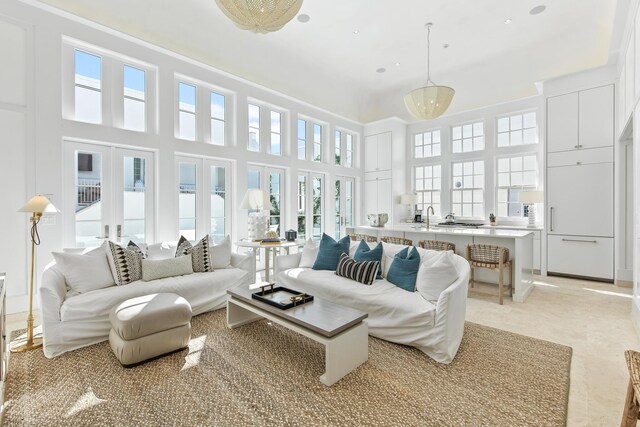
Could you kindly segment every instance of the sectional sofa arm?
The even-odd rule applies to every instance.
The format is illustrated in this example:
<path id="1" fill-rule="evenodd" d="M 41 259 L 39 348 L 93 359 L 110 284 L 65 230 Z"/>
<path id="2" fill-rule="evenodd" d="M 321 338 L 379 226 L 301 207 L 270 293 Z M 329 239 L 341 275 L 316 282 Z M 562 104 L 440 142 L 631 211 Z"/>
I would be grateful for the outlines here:
<path id="1" fill-rule="evenodd" d="M 293 268 L 297 268 L 299 265 L 301 257 L 301 253 L 295 253 L 295 254 L 276 256 L 274 264 L 274 275 L 277 276 L 279 272 L 287 270 Z"/>
<path id="2" fill-rule="evenodd" d="M 252 254 L 243 254 L 231 253 L 231 266 L 237 268 L 241 269 L 248 272 L 252 280 L 255 276 L 255 262 Z"/>
<path id="3" fill-rule="evenodd" d="M 64 276 L 55 267 L 53 262 L 46 266 L 42 276 L 42 283 L 39 290 L 42 314 L 43 319 L 60 321 L 60 309 L 65 299 L 67 290 Z"/>

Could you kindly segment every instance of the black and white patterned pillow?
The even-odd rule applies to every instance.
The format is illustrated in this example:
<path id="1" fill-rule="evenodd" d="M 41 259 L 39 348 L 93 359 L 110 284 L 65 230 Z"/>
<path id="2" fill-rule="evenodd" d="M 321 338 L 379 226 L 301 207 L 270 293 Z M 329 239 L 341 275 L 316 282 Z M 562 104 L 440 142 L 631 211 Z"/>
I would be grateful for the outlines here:
<path id="1" fill-rule="evenodd" d="M 336 275 L 360 282 L 367 285 L 371 285 L 375 281 L 380 262 L 378 261 L 365 261 L 357 262 L 346 254 L 342 253 L 340 257 L 336 271 Z"/>
<path id="2" fill-rule="evenodd" d="M 184 236 L 181 236 L 176 249 L 175 257 L 191 254 L 192 256 L 192 264 L 194 272 L 210 272 L 214 271 L 212 266 L 210 254 L 209 241 L 209 234 L 199 241 L 196 245 L 192 245 Z"/>
<path id="3" fill-rule="evenodd" d="M 143 254 L 139 247 L 135 246 L 137 249 L 131 250 L 122 246 L 109 241 L 108 255 L 111 271 L 116 285 L 124 285 L 142 279 L 142 273 L 141 262 L 143 258 Z"/>
<path id="4" fill-rule="evenodd" d="M 147 256 L 141 248 L 134 242 L 130 240 L 127 245 L 127 249 L 138 253 L 142 256 L 142 259 L 146 259 L 148 257 Z"/>

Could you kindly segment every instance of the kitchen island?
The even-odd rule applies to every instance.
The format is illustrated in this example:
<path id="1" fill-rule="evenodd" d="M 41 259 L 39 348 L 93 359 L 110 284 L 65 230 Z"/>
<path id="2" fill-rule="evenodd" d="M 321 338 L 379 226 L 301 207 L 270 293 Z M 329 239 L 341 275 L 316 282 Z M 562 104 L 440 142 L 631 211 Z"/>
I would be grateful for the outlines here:
<path id="1" fill-rule="evenodd" d="M 446 241 L 455 244 L 457 254 L 466 257 L 466 245 L 471 243 L 490 244 L 509 248 L 510 256 L 514 261 L 514 287 L 513 302 L 524 302 L 534 288 L 533 277 L 533 232 L 526 230 L 518 230 L 475 228 L 441 227 L 432 226 L 428 229 L 424 226 L 415 224 L 389 225 L 383 227 L 359 226 L 347 228 L 347 233 L 365 234 L 375 236 L 379 239 L 385 236 L 403 237 L 412 240 L 416 247 L 420 240 L 431 240 Z M 479 269 L 476 273 L 476 280 L 491 283 L 497 283 L 497 273 Z"/>

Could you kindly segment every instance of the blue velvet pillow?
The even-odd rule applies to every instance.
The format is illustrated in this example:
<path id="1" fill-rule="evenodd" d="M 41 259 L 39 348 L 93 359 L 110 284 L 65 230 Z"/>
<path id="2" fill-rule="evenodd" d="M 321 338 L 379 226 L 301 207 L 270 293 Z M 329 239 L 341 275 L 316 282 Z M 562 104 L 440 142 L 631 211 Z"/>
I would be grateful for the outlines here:
<path id="1" fill-rule="evenodd" d="M 349 254 L 350 238 L 346 236 L 337 242 L 332 238 L 324 233 L 323 234 L 320 243 L 317 257 L 312 268 L 315 270 L 330 270 L 335 271 L 337 267 L 341 254 Z"/>
<path id="2" fill-rule="evenodd" d="M 377 272 L 376 279 L 382 279 L 382 271 L 381 266 L 382 262 L 383 248 L 382 243 L 378 243 L 376 247 L 372 249 L 369 246 L 364 240 L 361 241 L 355 252 L 354 256 L 354 260 L 358 262 L 365 261 L 377 261 L 380 263 Z"/>
<path id="3" fill-rule="evenodd" d="M 396 254 L 391 265 L 386 277 L 388 281 L 405 290 L 410 292 L 414 292 L 416 288 L 416 279 L 420 264 L 420 255 L 414 246 L 411 250 L 407 247 Z"/>

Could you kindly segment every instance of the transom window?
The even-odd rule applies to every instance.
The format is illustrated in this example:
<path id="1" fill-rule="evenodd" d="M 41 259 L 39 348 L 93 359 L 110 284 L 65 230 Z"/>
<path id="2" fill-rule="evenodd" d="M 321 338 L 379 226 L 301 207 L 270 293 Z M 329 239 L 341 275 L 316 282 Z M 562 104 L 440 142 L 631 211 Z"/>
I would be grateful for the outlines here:
<path id="1" fill-rule="evenodd" d="M 123 114 L 123 125 L 124 129 L 144 132 L 146 128 L 145 83 L 145 71 L 141 69 L 124 64 L 123 69 L 124 97 Z"/>
<path id="2" fill-rule="evenodd" d="M 516 156 L 505 158 L 498 158 L 498 162 L 497 183 L 498 181 L 497 196 L 498 217 L 523 217 L 527 214 L 522 203 L 520 203 L 519 199 L 521 191 L 537 188 L 538 174 L 537 157 L 534 153 L 530 155 Z"/>
<path id="3" fill-rule="evenodd" d="M 497 133 L 498 131 L 497 143 L 498 147 L 512 146 L 532 144 L 538 143 L 536 115 L 535 111 L 527 113 L 516 114 L 506 117 L 498 118 L 497 123 Z"/>
<path id="4" fill-rule="evenodd" d="M 81 50 L 75 49 L 74 55 L 75 65 L 75 120 L 91 123 L 102 123 L 102 57 Z"/>
<path id="5" fill-rule="evenodd" d="M 336 129 L 335 134 L 335 164 L 337 165 L 341 165 L 342 159 L 341 146 L 342 132 Z"/>
<path id="6" fill-rule="evenodd" d="M 281 155 L 281 130 L 282 114 L 275 111 L 270 112 L 271 125 L 270 154 Z"/>
<path id="7" fill-rule="evenodd" d="M 428 166 L 417 166 L 415 169 L 415 186 L 417 197 L 417 203 L 419 209 L 425 212 L 429 205 L 433 207 L 435 216 L 441 216 L 441 165 L 430 165 Z"/>
<path id="8" fill-rule="evenodd" d="M 459 216 L 471 218 L 484 218 L 484 161 L 478 160 L 479 161 L 457 162 L 452 164 L 452 212 Z"/>
<path id="9" fill-rule="evenodd" d="M 306 160 L 306 121 L 302 119 L 298 119 L 297 138 L 297 147 L 298 159 Z"/>
<path id="10" fill-rule="evenodd" d="M 441 138 L 440 129 L 417 134 L 414 137 L 414 158 L 426 158 L 440 156 L 441 154 Z"/>
<path id="11" fill-rule="evenodd" d="M 211 143 L 215 145 L 225 145 L 225 96 L 215 92 L 211 92 L 210 96 L 211 116 L 210 120 L 211 134 Z"/>
<path id="12" fill-rule="evenodd" d="M 346 153 L 346 159 L 345 166 L 349 167 L 353 167 L 353 153 L 354 149 L 353 142 L 353 135 L 351 134 L 346 134 L 346 145 L 345 149 Z"/>
<path id="13" fill-rule="evenodd" d="M 182 82 L 179 82 L 179 104 L 178 108 L 179 112 L 179 138 L 189 140 L 196 140 L 196 86 Z"/>
<path id="14" fill-rule="evenodd" d="M 252 104 L 248 104 L 248 123 L 249 127 L 248 142 L 248 150 L 253 151 L 260 152 L 260 107 L 256 105 Z"/>
<path id="15" fill-rule="evenodd" d="M 318 162 L 322 162 L 322 125 L 314 123 L 313 126 L 313 159 L 311 160 Z"/>
<path id="16" fill-rule="evenodd" d="M 452 127 L 452 152 L 455 153 L 478 151 L 484 150 L 485 146 L 484 131 L 483 121 L 457 126 Z"/>

